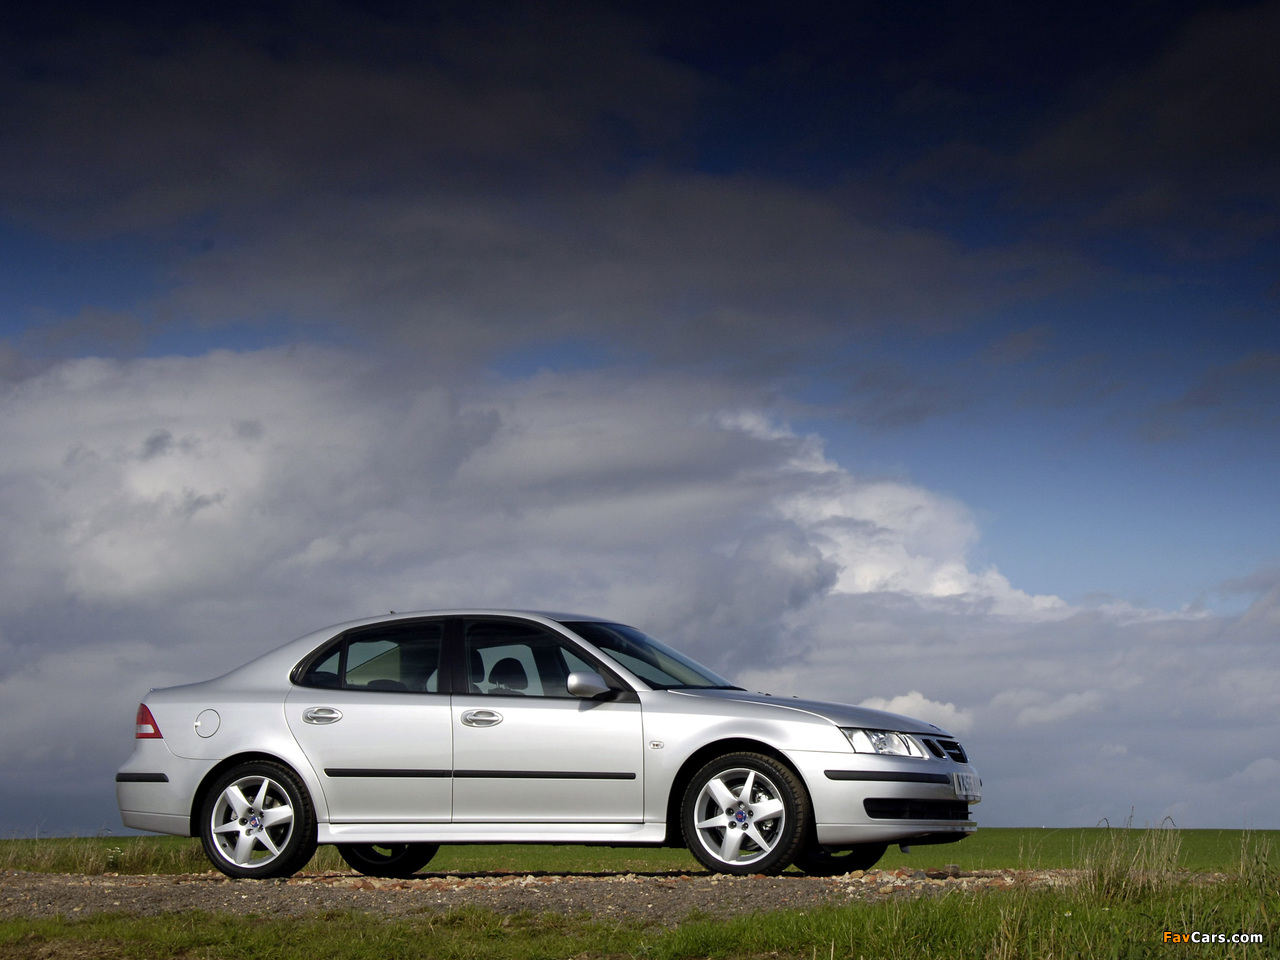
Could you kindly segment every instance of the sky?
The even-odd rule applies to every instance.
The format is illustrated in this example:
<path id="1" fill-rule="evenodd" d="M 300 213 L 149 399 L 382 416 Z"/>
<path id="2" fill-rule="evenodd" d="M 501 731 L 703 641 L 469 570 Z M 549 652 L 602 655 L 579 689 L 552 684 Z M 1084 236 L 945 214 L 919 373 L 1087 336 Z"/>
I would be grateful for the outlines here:
<path id="1" fill-rule="evenodd" d="M 631 622 L 751 689 L 882 707 L 942 724 L 963 741 L 985 781 L 980 826 L 1280 827 L 1280 111 L 1280 2 L 675 3 L 608 0 L 533 3 L 55 3 L 0 14 L 0 837 L 120 832 L 112 775 L 132 750 L 133 713 L 149 688 L 210 678 L 322 625 L 385 612 L 469 606 L 566 610 Z"/>

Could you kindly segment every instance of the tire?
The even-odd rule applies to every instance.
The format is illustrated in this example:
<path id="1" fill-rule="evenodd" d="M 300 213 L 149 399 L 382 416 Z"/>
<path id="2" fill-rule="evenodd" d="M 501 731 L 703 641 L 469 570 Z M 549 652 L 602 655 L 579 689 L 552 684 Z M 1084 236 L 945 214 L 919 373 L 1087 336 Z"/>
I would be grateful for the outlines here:
<path id="1" fill-rule="evenodd" d="M 887 844 L 875 843 L 859 844 L 849 848 L 839 849 L 827 847 L 814 843 L 802 851 L 794 860 L 795 865 L 805 873 L 814 876 L 833 876 L 845 874 L 854 871 L 871 869 L 881 858 L 887 849 Z"/>
<path id="2" fill-rule="evenodd" d="M 403 879 L 411 876 L 423 868 L 434 856 L 439 848 L 437 844 L 417 843 L 401 844 L 336 844 L 339 855 L 350 867 L 366 876 Z"/>
<path id="3" fill-rule="evenodd" d="M 772 757 L 754 753 L 735 753 L 719 757 L 702 767 L 687 785 L 681 807 L 681 820 L 686 844 L 697 860 L 714 872 L 739 875 L 780 873 L 792 863 L 810 829 L 810 807 L 807 792 L 795 774 Z"/>
<path id="4" fill-rule="evenodd" d="M 267 761 L 253 761 L 236 766 L 218 778 L 205 795 L 200 814 L 200 835 L 206 855 L 217 869 L 234 878 L 271 878 L 292 876 L 310 860 L 316 850 L 316 820 L 312 803 L 306 788 L 291 770 L 280 764 Z"/>

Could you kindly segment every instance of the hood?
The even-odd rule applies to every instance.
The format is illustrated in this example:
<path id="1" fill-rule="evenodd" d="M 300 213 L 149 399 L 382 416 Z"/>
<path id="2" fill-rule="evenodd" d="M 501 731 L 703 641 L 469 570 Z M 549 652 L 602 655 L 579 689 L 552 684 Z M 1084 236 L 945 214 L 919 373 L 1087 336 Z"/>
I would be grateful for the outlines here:
<path id="1" fill-rule="evenodd" d="M 921 720 L 888 712 L 839 703 L 776 696 L 739 690 L 707 689 L 671 690 L 685 696 L 759 704 L 799 711 L 823 718 L 838 726 L 888 730 L 934 736 L 952 737 L 949 733 L 937 726 Z"/>

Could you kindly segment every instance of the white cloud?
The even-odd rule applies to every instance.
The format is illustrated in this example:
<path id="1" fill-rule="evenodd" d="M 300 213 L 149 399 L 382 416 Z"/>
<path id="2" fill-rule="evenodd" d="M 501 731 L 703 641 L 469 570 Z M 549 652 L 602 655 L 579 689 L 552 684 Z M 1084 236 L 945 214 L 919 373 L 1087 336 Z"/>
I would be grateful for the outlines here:
<path id="1" fill-rule="evenodd" d="M 1095 690 L 1069 693 L 1054 699 L 1042 691 L 1019 690 L 1001 693 L 992 700 L 992 706 L 1017 709 L 1017 713 L 1014 721 L 1018 726 L 1058 723 L 1081 713 L 1098 710 L 1103 701 L 1101 691 Z"/>
<path id="2" fill-rule="evenodd" d="M 1072 610 L 1055 596 L 1032 596 L 1015 589 L 993 568 L 975 572 L 968 567 L 967 550 L 977 538 L 977 528 L 968 510 L 961 503 L 916 486 L 894 481 L 863 482 L 829 464 L 827 470 L 812 470 L 814 482 L 778 504 L 781 514 L 809 529 L 823 555 L 841 568 L 834 590 L 849 594 L 888 592 L 942 599 L 955 598 L 982 604 L 994 614 L 1030 619 L 1067 616 Z"/>
<path id="3" fill-rule="evenodd" d="M 918 718 L 937 725 L 951 733 L 959 735 L 966 733 L 972 728 L 974 718 L 971 710 L 958 709 L 954 703 L 940 703 L 929 699 L 917 690 L 912 690 L 906 694 L 887 699 L 880 697 L 874 697 L 861 701 L 860 706 Z"/>
<path id="4" fill-rule="evenodd" d="M 1224 663 L 1215 674 L 1214 691 L 1220 698 L 1223 704 L 1229 704 L 1232 710 L 1248 716 L 1269 717 L 1280 715 L 1280 668 L 1259 663 L 1247 666 L 1230 666 Z"/>

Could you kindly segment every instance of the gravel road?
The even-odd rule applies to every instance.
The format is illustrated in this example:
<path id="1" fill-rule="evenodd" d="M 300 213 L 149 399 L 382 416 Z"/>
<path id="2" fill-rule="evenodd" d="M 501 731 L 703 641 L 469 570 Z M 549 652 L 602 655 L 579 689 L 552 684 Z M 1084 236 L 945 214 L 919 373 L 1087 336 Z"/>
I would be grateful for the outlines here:
<path id="1" fill-rule="evenodd" d="M 143 915 L 192 910 L 285 917 L 338 909 L 353 909 L 391 916 L 443 911 L 469 904 L 509 915 L 524 910 L 601 918 L 624 918 L 662 926 L 674 925 L 694 912 L 725 916 L 764 910 L 941 894 L 950 891 L 1070 883 L 1072 871 L 985 871 L 970 873 L 951 868 L 941 871 L 857 871 L 837 878 L 818 878 L 799 875 L 730 877 L 701 873 L 515 875 L 498 873 L 457 875 L 423 874 L 408 880 L 373 879 L 345 872 L 299 874 L 284 881 L 232 880 L 219 873 L 140 876 L 86 876 L 8 871 L 0 874 L 0 918 L 57 916 L 78 917 L 107 910 Z"/>

